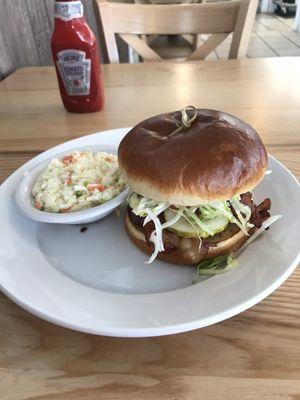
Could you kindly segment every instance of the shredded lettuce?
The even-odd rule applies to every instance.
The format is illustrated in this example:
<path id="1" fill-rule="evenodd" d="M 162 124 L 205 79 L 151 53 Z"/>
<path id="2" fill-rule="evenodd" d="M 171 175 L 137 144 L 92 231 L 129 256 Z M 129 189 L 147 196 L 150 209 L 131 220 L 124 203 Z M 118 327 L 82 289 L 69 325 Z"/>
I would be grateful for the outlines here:
<path id="1" fill-rule="evenodd" d="M 203 275 L 214 275 L 224 273 L 229 271 L 234 268 L 237 264 L 237 259 L 233 257 L 233 253 L 227 255 L 222 255 L 210 260 L 206 260 L 198 264 L 195 277 L 192 283 L 197 283 L 200 276 Z M 272 224 L 282 217 L 281 215 L 276 215 L 268 218 L 262 225 L 244 244 L 239 250 L 235 253 L 236 257 L 266 229 Z"/>
<path id="2" fill-rule="evenodd" d="M 214 201 L 211 206 L 218 210 L 220 214 L 226 217 L 230 220 L 230 222 L 235 224 L 238 225 L 241 230 L 247 235 L 248 235 L 247 229 L 250 227 L 248 220 L 244 219 L 240 220 L 234 216 L 234 215 L 231 210 L 227 201 Z M 242 208 L 242 202 L 241 204 L 240 201 L 237 201 L 235 196 L 235 200 L 229 200 L 230 204 L 234 203 L 236 206 L 237 202 Z M 251 213 L 251 209 L 250 211 L 250 215 L 248 212 L 250 219 Z M 245 207 L 250 208 L 247 206 L 243 205 Z M 234 211 L 235 209 L 233 205 Z"/>
<path id="3" fill-rule="evenodd" d="M 209 235 L 210 236 L 214 235 L 214 232 L 209 229 L 201 220 L 197 215 L 196 213 L 197 209 L 197 207 L 182 207 L 181 209 L 183 214 L 185 214 L 188 222 L 192 222 L 193 223 L 205 233 Z"/>
<path id="4" fill-rule="evenodd" d="M 193 283 L 197 282 L 200 276 L 205 275 L 215 275 L 224 273 L 229 271 L 237 265 L 237 260 L 233 258 L 232 252 L 231 254 L 223 255 L 218 256 L 213 259 L 204 261 L 199 263 L 197 267 L 195 279 L 194 278 Z"/>
<path id="5" fill-rule="evenodd" d="M 202 243 L 201 232 L 204 237 L 209 236 L 214 236 L 214 232 L 209 228 L 206 222 L 220 216 L 227 218 L 229 222 L 236 224 L 244 233 L 248 235 L 248 229 L 253 226 L 249 221 L 251 214 L 250 208 L 240 202 L 240 196 L 236 195 L 227 201 L 215 201 L 208 204 L 201 204 L 198 206 L 188 207 L 172 205 L 165 203 L 160 203 L 142 196 L 132 191 L 128 198 L 128 203 L 134 214 L 145 218 L 144 225 L 151 221 L 154 223 L 155 229 L 150 236 L 150 240 L 154 245 L 154 251 L 148 262 L 152 262 L 156 257 L 159 252 L 164 251 L 163 238 L 163 229 L 170 227 L 176 223 L 182 216 L 191 226 L 197 234 L 199 241 L 199 249 Z M 170 207 L 176 216 L 173 219 L 163 224 L 160 222 L 159 215 Z M 233 214 L 230 204 L 238 217 Z"/>
<path id="6" fill-rule="evenodd" d="M 235 200 L 231 200 L 230 203 L 234 210 L 235 210 L 236 214 L 238 217 L 238 219 L 242 225 L 245 229 L 244 232 L 247 231 L 248 227 L 249 228 L 254 226 L 249 222 L 251 215 L 251 210 L 249 206 L 245 205 L 239 201 Z"/>
<path id="7" fill-rule="evenodd" d="M 207 220 L 211 219 L 216 218 L 219 214 L 218 210 L 217 210 L 209 205 L 204 205 L 202 206 L 201 207 L 201 217 L 203 220 Z"/>
<path id="8" fill-rule="evenodd" d="M 133 192 L 129 195 L 128 199 L 128 203 L 136 215 L 140 216 L 145 218 L 143 223 L 144 227 L 148 222 L 153 221 L 155 228 L 151 235 L 149 239 L 154 245 L 154 251 L 148 261 L 149 264 L 156 258 L 158 253 L 164 251 L 163 237 L 162 233 L 163 229 L 169 226 L 169 224 L 162 224 L 158 216 L 170 206 L 165 203 L 158 203 L 152 200 L 148 199 Z M 181 217 L 179 216 L 177 220 Z"/>
<path id="9" fill-rule="evenodd" d="M 202 245 L 202 239 L 200 235 L 197 230 L 197 227 L 193 221 L 192 221 L 183 213 L 182 208 L 181 208 L 177 210 L 177 214 L 181 217 L 185 219 L 192 227 L 195 231 L 197 235 L 197 237 L 199 241 L 199 251 Z"/>
<path id="10" fill-rule="evenodd" d="M 148 215 L 144 221 L 144 225 L 151 220 L 152 220 L 155 226 L 155 230 L 151 233 L 150 240 L 154 245 L 154 251 L 151 256 L 148 262 L 149 263 L 151 263 L 156 257 L 158 253 L 159 252 L 164 251 L 164 248 L 162 234 L 162 227 L 159 219 L 156 214 L 154 214 L 151 210 L 147 210 Z"/>
<path id="11" fill-rule="evenodd" d="M 206 225 L 205 221 L 221 216 L 227 217 L 229 221 L 239 226 L 241 230 L 248 235 L 248 229 L 254 226 L 250 222 L 251 212 L 251 208 L 241 203 L 239 195 L 233 197 L 227 201 L 216 201 L 209 204 L 202 204 L 194 207 L 172 206 L 166 203 L 159 203 L 144 197 L 134 192 L 128 196 L 128 203 L 134 213 L 138 216 L 145 217 L 144 224 L 145 225 L 152 220 L 155 228 L 150 237 L 150 241 L 154 244 L 154 250 L 147 263 L 151 263 L 156 258 L 158 253 L 164 251 L 163 236 L 163 229 L 170 227 L 176 223 L 180 218 L 184 218 L 196 232 L 200 231 L 209 235 L 215 235 Z M 221 255 L 211 260 L 206 260 L 198 264 L 196 272 L 196 276 L 193 283 L 197 282 L 200 276 L 211 276 L 227 272 L 234 268 L 237 264 L 237 259 L 233 257 L 233 253 L 225 255 Z M 267 228 L 276 221 L 282 217 L 281 215 L 276 215 L 268 218 L 262 225 L 245 243 L 235 254 L 237 256 Z M 169 208 L 170 206 L 174 214 L 174 218 L 164 223 L 161 223 L 159 215 Z M 199 249 L 201 246 L 202 240 L 200 234 L 197 233 L 199 241 Z M 230 204 L 236 215 L 231 211 Z"/>

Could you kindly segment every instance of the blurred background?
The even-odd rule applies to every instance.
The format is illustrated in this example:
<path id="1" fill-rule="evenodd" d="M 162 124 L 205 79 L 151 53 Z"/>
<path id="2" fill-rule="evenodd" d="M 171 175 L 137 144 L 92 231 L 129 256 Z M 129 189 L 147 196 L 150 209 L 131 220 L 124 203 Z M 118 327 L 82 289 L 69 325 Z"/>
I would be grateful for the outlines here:
<path id="1" fill-rule="evenodd" d="M 53 65 L 50 49 L 50 39 L 53 26 L 53 0 L 1 0 L 0 27 L 0 81 L 12 72 L 21 67 L 26 66 Z M 295 18 L 296 8 L 295 0 L 264 0 L 259 3 L 246 57 L 252 58 L 265 57 L 296 56 L 300 55 L 300 27 Z M 165 58 L 180 60 L 192 52 L 190 41 L 182 36 L 176 37 L 157 37 L 151 44 L 156 50 L 160 54 Z M 82 0 L 87 21 L 97 37 L 101 54 L 102 62 L 107 63 L 108 59 L 100 19 L 93 0 Z M 140 62 L 139 58 L 129 51 L 127 46 L 119 37 L 118 46 L 121 62 Z M 227 58 L 231 40 L 230 36 L 208 56 L 208 59 L 218 59 Z M 146 0 L 142 2 L 151 2 Z"/>

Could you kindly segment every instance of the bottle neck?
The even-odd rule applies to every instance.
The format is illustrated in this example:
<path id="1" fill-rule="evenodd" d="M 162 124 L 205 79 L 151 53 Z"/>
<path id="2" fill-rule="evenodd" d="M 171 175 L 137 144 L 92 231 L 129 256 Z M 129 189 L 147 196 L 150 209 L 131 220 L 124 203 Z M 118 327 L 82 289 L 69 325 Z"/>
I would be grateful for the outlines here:
<path id="1" fill-rule="evenodd" d="M 61 20 L 67 22 L 72 21 L 78 19 L 84 19 L 83 14 L 83 6 L 80 0 L 71 0 L 73 1 L 67 0 L 62 0 L 58 1 L 56 0 L 54 4 L 54 15 L 55 21 Z"/>

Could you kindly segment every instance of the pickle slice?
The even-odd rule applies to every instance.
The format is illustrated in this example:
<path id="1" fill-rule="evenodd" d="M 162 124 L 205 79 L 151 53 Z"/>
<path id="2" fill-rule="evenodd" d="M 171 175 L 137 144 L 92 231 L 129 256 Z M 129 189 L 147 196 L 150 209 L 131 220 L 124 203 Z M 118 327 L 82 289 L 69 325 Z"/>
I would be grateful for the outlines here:
<path id="1" fill-rule="evenodd" d="M 196 229 L 191 225 L 182 217 L 178 221 L 167 229 L 177 234 L 182 237 L 189 238 L 195 238 L 200 237 L 204 238 L 210 236 L 200 228 Z M 204 224 L 215 234 L 216 234 L 222 231 L 227 227 L 229 223 L 229 219 L 223 216 L 218 216 L 218 217 L 208 220 L 201 222 Z M 175 217 L 176 213 L 170 209 L 167 209 L 164 213 L 165 221 L 169 221 Z"/>

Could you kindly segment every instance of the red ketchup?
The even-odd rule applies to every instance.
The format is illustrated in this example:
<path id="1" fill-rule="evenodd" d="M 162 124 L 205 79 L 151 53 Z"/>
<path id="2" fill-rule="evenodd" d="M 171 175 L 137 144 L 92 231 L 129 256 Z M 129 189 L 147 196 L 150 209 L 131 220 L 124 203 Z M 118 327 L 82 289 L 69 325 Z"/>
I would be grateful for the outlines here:
<path id="1" fill-rule="evenodd" d="M 51 41 L 51 46 L 63 104 L 68 111 L 81 113 L 98 111 L 104 106 L 104 96 L 103 81 L 96 39 L 94 34 L 87 24 L 83 14 L 83 6 L 81 1 L 68 1 L 55 1 L 54 9 L 55 23 Z"/>

